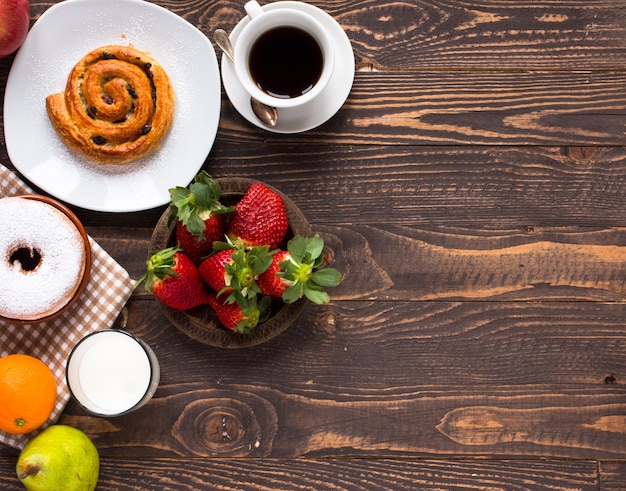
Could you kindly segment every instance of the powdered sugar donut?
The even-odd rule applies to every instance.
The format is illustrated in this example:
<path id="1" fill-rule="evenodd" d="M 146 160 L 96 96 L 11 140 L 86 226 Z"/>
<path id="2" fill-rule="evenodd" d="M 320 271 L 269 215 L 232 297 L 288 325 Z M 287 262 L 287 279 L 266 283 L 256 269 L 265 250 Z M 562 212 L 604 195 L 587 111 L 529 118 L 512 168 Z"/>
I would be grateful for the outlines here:
<path id="1" fill-rule="evenodd" d="M 77 219 L 72 220 L 53 200 L 36 196 L 0 198 L 0 276 L 0 317 L 25 322 L 44 320 L 63 309 L 84 285 L 83 279 L 88 272 L 90 254 L 88 241 Z"/>

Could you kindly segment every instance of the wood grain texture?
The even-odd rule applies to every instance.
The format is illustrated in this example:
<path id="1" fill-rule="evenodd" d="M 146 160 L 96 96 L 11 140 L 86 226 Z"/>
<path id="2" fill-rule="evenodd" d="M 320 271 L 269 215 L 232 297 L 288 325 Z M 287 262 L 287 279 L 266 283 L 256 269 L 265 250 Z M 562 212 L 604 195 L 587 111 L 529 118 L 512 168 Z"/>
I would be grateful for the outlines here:
<path id="1" fill-rule="evenodd" d="M 439 144 L 619 145 L 624 137 L 624 107 L 626 100 L 625 77 L 624 73 L 596 73 L 476 72 L 420 72 L 358 72 L 349 98 L 333 119 L 307 134 L 309 141 L 345 144 Z M 244 126 L 244 138 L 282 143 L 294 141 L 295 137 L 272 135 L 245 124 L 228 102 L 223 108 L 224 128 L 219 137 L 242 138 L 240 126 Z"/>
<path id="2" fill-rule="evenodd" d="M 625 276 L 626 250 L 623 245 L 626 240 L 626 228 L 605 229 L 572 227 L 549 228 L 520 225 L 518 230 L 494 230 L 432 227 L 428 228 L 395 225 L 375 224 L 370 218 L 370 224 L 347 226 L 318 226 L 313 229 L 323 236 L 333 265 L 343 273 L 342 284 L 330 291 L 334 300 L 364 299 L 369 300 L 479 300 L 490 299 L 520 301 L 571 300 L 622 301 L 626 296 Z M 94 229 L 96 239 L 137 279 L 145 272 L 149 240 L 138 241 L 136 232 L 124 239 L 111 233 L 107 229 Z"/>
<path id="3" fill-rule="evenodd" d="M 626 464 L 623 462 L 617 462 L 605 461 L 601 462 L 599 467 L 600 475 L 600 489 L 603 491 L 620 491 L 625 488 L 626 478 Z"/>
<path id="4" fill-rule="evenodd" d="M 597 470 L 594 462 L 566 462 L 552 461 L 536 462 L 514 461 L 505 462 L 455 461 L 449 462 L 435 461 L 343 459 L 339 460 L 221 459 L 162 459 L 150 461 L 106 459 L 102 461 L 99 488 L 120 491 L 164 491 L 185 490 L 264 491 L 291 490 L 346 491 L 364 489 L 379 491 L 394 489 L 399 491 L 419 489 L 456 491 L 494 489 L 516 491 L 569 491 L 573 489 L 581 491 L 599 490 Z M 24 488 L 14 480 L 4 477 L 13 471 L 14 461 L 0 457 L 0 486 L 5 491 L 20 491 Z"/>
<path id="5" fill-rule="evenodd" d="M 357 67 L 384 70 L 432 69 L 445 71 L 456 70 L 603 70 L 615 68 L 623 58 L 626 45 L 626 13 L 621 2 L 607 1 L 512 2 L 502 1 L 465 2 L 461 0 L 443 1 L 412 0 L 408 2 L 371 0 L 361 1 L 350 0 L 339 2 L 314 1 L 310 3 L 323 9 L 335 18 L 347 33 L 353 45 Z M 230 31 L 242 17 L 242 4 L 237 2 L 200 0 L 185 2 L 166 0 L 159 3 L 191 22 L 209 36 L 218 26 Z"/>
<path id="6" fill-rule="evenodd" d="M 352 145 L 358 144 L 443 145 L 457 144 L 536 145 L 619 145 L 623 143 L 626 94 L 626 75 L 621 72 L 492 72 L 439 72 L 419 71 L 385 72 L 357 72 L 353 87 L 346 103 L 331 120 L 306 134 L 307 142 Z M 222 106 L 223 125 L 218 137 L 233 141 L 259 141 L 284 144 L 301 140 L 301 136 L 273 135 L 250 125 L 225 101 Z"/>
<path id="7" fill-rule="evenodd" d="M 482 229 L 486 235 L 496 231 L 544 230 L 566 228 L 626 227 L 625 185 L 626 179 L 626 155 L 621 147 L 553 147 L 427 146 L 423 147 L 305 145 L 216 145 L 204 168 L 215 177 L 242 176 L 260 180 L 273 185 L 291 197 L 314 225 L 369 224 L 389 223 L 414 227 L 454 227 Z M 149 238 L 150 230 L 167 207 L 121 215 L 76 210 L 87 226 L 110 226 L 110 234 L 117 234 L 115 227 L 127 228 Z"/>

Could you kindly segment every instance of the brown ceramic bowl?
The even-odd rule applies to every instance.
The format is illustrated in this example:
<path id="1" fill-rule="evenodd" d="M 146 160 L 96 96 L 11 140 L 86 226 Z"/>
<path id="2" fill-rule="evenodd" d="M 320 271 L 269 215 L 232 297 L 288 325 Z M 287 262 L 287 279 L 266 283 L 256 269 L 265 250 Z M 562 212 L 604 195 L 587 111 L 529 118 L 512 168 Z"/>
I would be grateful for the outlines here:
<path id="1" fill-rule="evenodd" d="M 301 299 L 291 304 L 284 304 L 280 298 L 272 303 L 270 318 L 257 326 L 252 334 L 247 335 L 233 332 L 223 327 L 209 306 L 202 306 L 184 311 L 173 309 L 157 301 L 164 314 L 173 325 L 192 339 L 211 346 L 223 348 L 238 348 L 254 346 L 272 339 L 287 329 L 299 316 L 307 300 Z M 306 218 L 291 199 L 275 188 L 266 184 L 266 186 L 279 194 L 282 198 L 286 208 L 289 225 L 289 229 L 282 248 L 286 247 L 286 242 L 296 235 L 311 236 L 312 230 Z M 175 222 L 168 226 L 169 207 L 160 218 L 152 234 L 149 255 L 175 245 Z M 233 205 L 240 200 L 254 180 L 245 178 L 223 178 L 217 179 L 221 189 L 221 202 L 226 205 Z"/>
<path id="2" fill-rule="evenodd" d="M 22 320 L 0 316 L 0 320 L 15 324 L 34 324 L 49 321 L 58 317 L 67 311 L 81 295 L 85 288 L 89 280 L 92 261 L 92 253 L 88 236 L 81 222 L 71 210 L 61 203 L 51 198 L 45 196 L 32 194 L 25 194 L 14 196 L 21 198 L 40 201 L 53 207 L 62 212 L 74 225 L 78 231 L 84 244 L 85 250 L 85 264 L 81 278 L 71 298 L 57 310 L 42 317 L 35 319 Z"/>

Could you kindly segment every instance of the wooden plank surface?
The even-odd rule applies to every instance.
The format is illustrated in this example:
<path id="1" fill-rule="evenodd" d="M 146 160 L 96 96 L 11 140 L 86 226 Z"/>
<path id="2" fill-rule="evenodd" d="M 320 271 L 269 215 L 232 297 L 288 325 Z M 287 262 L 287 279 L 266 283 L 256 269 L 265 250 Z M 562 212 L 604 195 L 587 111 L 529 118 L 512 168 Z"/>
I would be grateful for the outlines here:
<path id="1" fill-rule="evenodd" d="M 218 143 L 204 167 L 215 177 L 244 176 L 265 181 L 277 187 L 290 196 L 303 211 L 313 226 L 351 224 L 388 224 L 411 227 L 454 227 L 489 230 L 538 232 L 548 229 L 619 227 L 626 225 L 625 185 L 626 177 L 626 154 L 622 147 L 538 147 L 444 146 L 406 147 L 386 146 L 260 145 L 235 145 Z M 87 226 L 133 227 L 153 227 L 167 206 L 163 206 L 150 211 L 116 215 L 76 210 Z"/>
<path id="2" fill-rule="evenodd" d="M 348 101 L 339 113 L 327 123 L 306 135 L 306 141 L 327 144 L 391 144 L 398 145 L 419 144 L 448 145 L 452 144 L 529 145 L 610 145 L 623 144 L 626 95 L 626 73 L 578 71 L 566 72 L 439 72 L 422 70 L 405 72 L 358 72 Z M 245 121 L 227 104 L 223 109 L 223 124 L 219 136 L 232 141 L 259 141 L 284 144 L 298 141 L 303 137 L 266 134 L 249 125 L 242 134 L 240 127 Z"/>
<path id="3" fill-rule="evenodd" d="M 600 467 L 601 483 L 600 489 L 606 491 L 620 491 L 624 489 L 626 481 L 626 465 L 622 462 L 617 462 L 610 461 L 606 462 L 602 462 Z"/>
<path id="4" fill-rule="evenodd" d="M 416 228 L 408 226 L 389 226 L 369 224 L 348 226 L 319 226 L 314 229 L 323 235 L 334 265 L 344 273 L 341 285 L 332 290 L 334 300 L 410 300 L 417 301 L 449 299 L 474 301 L 487 299 L 506 300 L 565 300 L 622 301 L 626 295 L 624 282 L 626 250 L 623 245 L 626 238 L 626 229 L 617 227 L 604 229 L 572 227 L 553 228 L 549 227 L 520 226 L 518 230 L 492 230 L 460 228 Z M 133 241 L 130 229 L 125 239 L 94 235 L 97 240 L 114 253 L 120 251 L 119 260 L 137 280 L 145 270 L 150 238 L 138 243 Z M 387 248 L 403 251 L 401 257 L 388 254 Z M 599 273 L 602 280 L 593 277 Z"/>
<path id="5" fill-rule="evenodd" d="M 464 489 L 617 491 L 626 489 L 626 248 L 626 125 L 626 3 L 620 1 L 442 2 L 367 0 L 360 2 L 311 2 L 334 16 L 349 35 L 358 69 L 350 96 L 339 112 L 324 125 L 301 135 L 277 135 L 253 127 L 236 112 L 223 92 L 218 138 L 203 167 L 215 177 L 242 176 L 269 182 L 291 197 L 325 239 L 335 266 L 345 274 L 342 285 L 332 291 L 333 302 L 322 307 L 307 306 L 297 324 L 274 340 L 252 349 L 220 350 L 197 343 L 170 325 L 149 294 L 139 288 L 128 303 L 127 329 L 148 342 L 158 355 L 163 376 L 155 398 L 141 411 L 113 419 L 90 417 L 71 401 L 59 422 L 82 428 L 93 438 L 103 459 L 99 490 Z M 151 233 L 164 208 L 117 215 L 74 208 L 91 235 L 136 278 L 143 274 Z M 209 35 L 218 27 L 231 30 L 241 17 L 242 4 L 231 1 L 157 1 Z M 0 446 L 0 489 L 23 489 L 13 474 L 17 450 Z M 0 59 L 0 88 L 5 86 L 12 59 Z M 32 3 L 33 22 L 55 2 Z M 0 131 L 0 163 L 12 167 Z"/>
<path id="6" fill-rule="evenodd" d="M 597 470 L 594 462 L 562 462 L 558 461 L 524 462 L 437 461 L 377 460 L 350 459 L 330 460 L 296 459 L 292 460 L 242 459 L 217 459 L 201 461 L 197 459 L 162 459 L 150 461 L 106 459 L 102 463 L 100 485 L 103 489 L 115 489 L 119 491 L 137 491 L 217 489 L 228 491 L 254 490 L 259 491 L 273 491 L 277 489 L 335 491 L 366 489 L 371 490 L 408 490 L 423 489 L 480 490 L 489 489 L 512 490 L 594 491 L 599 489 Z M 6 477 L 13 469 L 5 459 L 0 459 L 0 485 L 4 491 L 21 491 L 23 487 Z"/>
<path id="7" fill-rule="evenodd" d="M 626 10 L 622 1 L 536 1 L 526 2 L 490 1 L 466 2 L 455 0 L 446 2 L 413 0 L 409 2 L 367 0 L 356 2 L 332 2 L 314 1 L 310 3 L 323 9 L 335 18 L 347 33 L 353 45 L 358 68 L 372 68 L 378 70 L 430 69 L 448 71 L 460 69 L 471 70 L 594 70 L 621 69 L 618 64 L 623 60 L 626 43 Z M 242 16 L 242 4 L 235 2 L 178 2 L 171 0 L 159 3 L 197 26 L 202 32 L 209 34 L 216 28 L 232 29 Z"/>

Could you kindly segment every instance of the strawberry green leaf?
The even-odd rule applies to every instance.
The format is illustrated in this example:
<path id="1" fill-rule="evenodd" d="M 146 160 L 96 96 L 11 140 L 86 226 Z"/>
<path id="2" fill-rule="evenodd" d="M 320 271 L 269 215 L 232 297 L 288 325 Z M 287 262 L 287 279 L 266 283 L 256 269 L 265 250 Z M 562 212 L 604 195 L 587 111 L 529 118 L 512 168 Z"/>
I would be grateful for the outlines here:
<path id="1" fill-rule="evenodd" d="M 311 237 L 296 236 L 289 241 L 287 245 L 290 258 L 279 263 L 280 272 L 275 275 L 292 284 L 283 292 L 282 299 L 287 303 L 292 303 L 305 296 L 316 304 L 328 302 L 330 298 L 324 291 L 324 287 L 338 286 L 342 277 L 339 271 L 333 268 L 316 269 L 323 263 L 324 239 L 317 234 Z"/>
<path id="2" fill-rule="evenodd" d="M 151 291 L 152 284 L 157 280 L 161 280 L 169 276 L 176 276 L 179 274 L 173 269 L 176 263 L 175 254 L 180 250 L 178 246 L 174 246 L 156 252 L 151 255 L 146 264 L 146 272 L 136 283 L 134 288 L 136 288 L 143 283 L 146 291 Z"/>
<path id="3" fill-rule="evenodd" d="M 299 263 L 304 262 L 307 248 L 307 238 L 300 236 L 296 236 L 289 241 L 287 245 L 288 251 L 290 255 L 295 262 Z"/>
<path id="4" fill-rule="evenodd" d="M 255 246 L 247 252 L 247 258 L 250 265 L 255 276 L 261 274 L 267 270 L 272 263 L 273 256 L 278 250 L 270 251 L 269 246 L 265 245 L 266 246 Z"/>
<path id="5" fill-rule="evenodd" d="M 235 247 L 229 240 L 227 241 L 217 241 L 213 242 L 213 252 L 218 252 L 223 250 L 227 250 L 234 249 Z"/>
<path id="6" fill-rule="evenodd" d="M 324 249 L 324 241 L 320 235 L 315 235 L 307 239 L 306 252 L 309 261 L 314 260 L 321 257 Z"/>
<path id="7" fill-rule="evenodd" d="M 312 302 L 316 304 L 321 304 L 329 302 L 330 298 L 328 294 L 316 285 L 304 285 L 304 295 Z"/>
<path id="8" fill-rule="evenodd" d="M 244 334 L 252 334 L 256 326 L 267 319 L 269 315 L 269 309 L 270 299 L 265 297 L 258 301 L 258 303 L 256 298 L 250 299 L 243 299 L 237 302 L 244 317 L 237 325 L 234 330 L 237 332 Z"/>
<path id="9" fill-rule="evenodd" d="M 236 303 L 243 309 L 247 308 L 250 303 L 249 301 L 241 292 L 237 291 L 233 291 L 229 296 L 227 300 L 230 304 Z"/>
<path id="10" fill-rule="evenodd" d="M 197 205 L 203 208 L 209 208 L 214 205 L 214 202 L 219 200 L 219 188 L 216 189 L 215 187 L 202 181 L 196 181 L 189 186 L 190 193 L 194 198 Z"/>
<path id="11" fill-rule="evenodd" d="M 333 268 L 324 268 L 314 272 L 311 276 L 311 280 L 318 285 L 325 287 L 331 287 L 339 285 L 342 277 L 341 273 L 337 270 Z"/>
<path id="12" fill-rule="evenodd" d="M 179 186 L 169 189 L 170 197 L 170 215 L 168 219 L 168 224 L 170 224 L 175 220 L 181 221 L 185 226 L 189 232 L 196 236 L 200 241 L 204 240 L 204 231 L 206 226 L 204 220 L 208 218 L 211 213 L 229 213 L 233 208 L 225 206 L 220 202 L 220 191 L 219 184 L 209 174 L 204 171 L 200 171 L 196 176 L 193 182 L 187 188 Z"/>
<path id="13" fill-rule="evenodd" d="M 252 298 L 256 296 L 261 291 L 256 282 L 259 275 L 266 271 L 272 263 L 272 258 L 276 251 L 269 251 L 269 246 L 256 246 L 248 250 L 238 249 L 233 252 L 231 257 L 232 262 L 224 265 L 225 273 L 230 276 L 230 282 L 229 287 L 233 289 L 233 293 L 240 294 L 245 297 Z"/>
<path id="14" fill-rule="evenodd" d="M 282 297 L 283 301 L 288 304 L 293 303 L 300 299 L 303 295 L 303 283 L 298 283 L 289 287 L 283 292 Z"/>
<path id="15" fill-rule="evenodd" d="M 271 301 L 271 297 L 263 297 L 258 301 L 259 317 L 259 323 L 265 322 L 269 317 L 271 313 L 270 309 Z"/>

